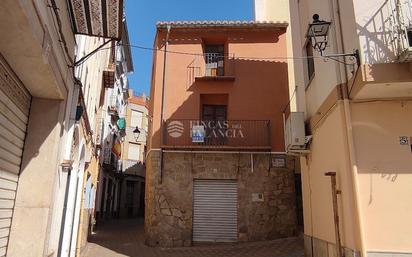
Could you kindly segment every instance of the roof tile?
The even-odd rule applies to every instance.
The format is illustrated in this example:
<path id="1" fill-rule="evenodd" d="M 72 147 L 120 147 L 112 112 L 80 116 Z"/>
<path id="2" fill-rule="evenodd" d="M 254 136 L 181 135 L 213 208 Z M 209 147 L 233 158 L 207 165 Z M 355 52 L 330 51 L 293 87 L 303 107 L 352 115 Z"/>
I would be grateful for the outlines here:
<path id="1" fill-rule="evenodd" d="M 170 26 L 176 28 L 203 28 L 212 27 L 233 28 L 241 27 L 244 28 L 284 28 L 288 26 L 288 23 L 285 21 L 229 21 L 225 20 L 221 21 L 217 20 L 215 21 L 163 21 L 157 22 L 157 28 L 161 29 Z"/>

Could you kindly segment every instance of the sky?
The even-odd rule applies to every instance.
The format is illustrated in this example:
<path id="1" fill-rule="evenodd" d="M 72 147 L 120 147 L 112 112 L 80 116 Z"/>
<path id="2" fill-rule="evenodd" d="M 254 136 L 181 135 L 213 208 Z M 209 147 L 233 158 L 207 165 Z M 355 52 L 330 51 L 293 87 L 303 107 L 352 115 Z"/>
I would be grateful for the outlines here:
<path id="1" fill-rule="evenodd" d="M 156 22 L 160 21 L 205 20 L 253 20 L 253 0 L 125 0 L 126 16 L 129 34 L 129 39 L 132 45 L 148 47 L 152 47 L 156 29 Z M 134 71 L 129 77 L 129 85 L 138 94 L 143 92 L 148 96 L 150 92 L 150 84 L 152 64 L 152 53 L 151 51 L 132 48 Z"/>

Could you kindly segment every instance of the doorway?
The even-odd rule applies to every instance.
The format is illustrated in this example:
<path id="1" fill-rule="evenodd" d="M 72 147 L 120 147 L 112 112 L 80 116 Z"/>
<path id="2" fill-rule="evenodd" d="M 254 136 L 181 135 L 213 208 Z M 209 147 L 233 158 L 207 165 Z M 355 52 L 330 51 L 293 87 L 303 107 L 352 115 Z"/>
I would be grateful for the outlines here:
<path id="1" fill-rule="evenodd" d="M 234 180 L 217 180 L 198 179 L 194 180 L 193 199 L 193 242 L 237 242 L 238 232 L 238 183 Z"/>
<path id="2" fill-rule="evenodd" d="M 132 218 L 134 215 L 134 198 L 135 186 L 135 182 L 133 181 L 126 181 L 126 200 L 127 212 L 127 216 L 128 218 Z"/>
<path id="3" fill-rule="evenodd" d="M 202 120 L 205 124 L 205 141 L 206 145 L 225 145 L 226 139 L 225 135 L 227 127 L 226 128 L 227 118 L 227 105 L 212 105 L 204 104 L 202 107 Z"/>

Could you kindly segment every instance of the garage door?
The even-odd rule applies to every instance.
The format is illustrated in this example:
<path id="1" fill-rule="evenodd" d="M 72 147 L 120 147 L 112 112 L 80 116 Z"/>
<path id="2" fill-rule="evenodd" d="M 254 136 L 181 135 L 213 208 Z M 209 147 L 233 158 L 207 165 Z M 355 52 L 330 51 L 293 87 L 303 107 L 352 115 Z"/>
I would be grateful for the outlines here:
<path id="1" fill-rule="evenodd" d="M 238 233 L 237 224 L 238 201 L 237 186 L 237 182 L 232 180 L 195 180 L 194 185 L 193 200 L 194 198 L 193 209 L 193 242 L 236 242 Z"/>
<path id="2" fill-rule="evenodd" d="M 5 62 L 4 58 L 0 54 L 0 256 L 5 256 L 8 242 L 8 239 L 13 211 L 18 179 L 18 175 L 20 171 L 21 158 L 22 156 L 31 99 L 30 95 Z"/>

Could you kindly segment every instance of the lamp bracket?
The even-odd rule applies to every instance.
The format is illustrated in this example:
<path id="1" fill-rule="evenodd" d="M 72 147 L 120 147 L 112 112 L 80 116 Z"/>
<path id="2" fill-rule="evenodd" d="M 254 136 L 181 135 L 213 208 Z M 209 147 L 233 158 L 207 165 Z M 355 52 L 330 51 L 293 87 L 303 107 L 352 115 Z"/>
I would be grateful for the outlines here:
<path id="1" fill-rule="evenodd" d="M 356 64 L 359 68 L 360 64 L 360 59 L 359 50 L 355 49 L 353 53 L 341 54 L 333 54 L 323 55 L 322 51 L 321 54 L 321 56 L 327 59 L 328 59 L 341 63 L 345 65 L 354 65 Z M 348 58 L 350 62 L 347 62 L 346 59 Z M 338 59 L 340 58 L 343 58 L 343 60 Z"/>

